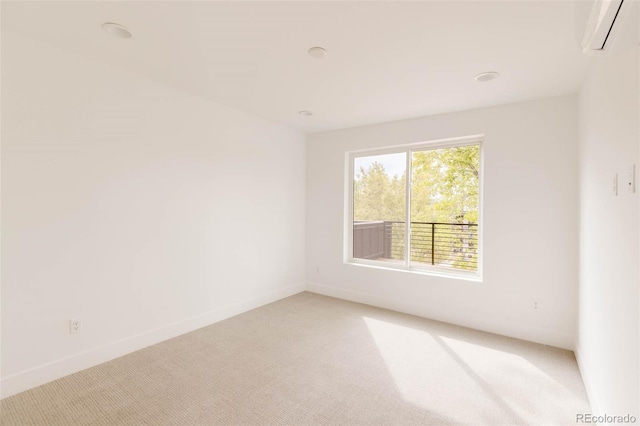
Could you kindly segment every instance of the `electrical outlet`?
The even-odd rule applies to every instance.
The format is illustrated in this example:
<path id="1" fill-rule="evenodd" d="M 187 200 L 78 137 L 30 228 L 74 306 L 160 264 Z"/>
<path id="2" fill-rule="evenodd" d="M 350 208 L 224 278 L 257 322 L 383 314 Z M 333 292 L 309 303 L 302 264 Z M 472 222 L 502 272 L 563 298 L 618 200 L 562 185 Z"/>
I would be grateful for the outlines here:
<path id="1" fill-rule="evenodd" d="M 635 180 L 636 182 L 635 175 L 635 165 L 631 165 L 628 170 L 627 177 L 627 182 L 626 184 L 628 192 L 633 193 L 635 193 L 635 185 L 636 187 Z"/>
<path id="2" fill-rule="evenodd" d="M 532 302 L 532 309 L 534 310 L 538 310 L 539 308 L 539 301 L 534 299 Z"/>
<path id="3" fill-rule="evenodd" d="M 69 321 L 70 325 L 70 334 L 75 334 L 80 332 L 81 330 L 81 321 L 78 319 L 73 319 Z"/>

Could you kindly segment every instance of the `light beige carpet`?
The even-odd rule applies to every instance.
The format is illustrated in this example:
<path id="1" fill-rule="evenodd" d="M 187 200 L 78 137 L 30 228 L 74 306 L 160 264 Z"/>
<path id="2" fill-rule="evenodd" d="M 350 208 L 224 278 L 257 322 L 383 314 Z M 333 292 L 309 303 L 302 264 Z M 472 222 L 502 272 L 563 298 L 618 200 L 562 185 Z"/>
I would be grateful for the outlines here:
<path id="1" fill-rule="evenodd" d="M 589 405 L 573 354 L 568 351 L 490 334 L 309 293 L 302 293 L 134 353 L 6 399 L 0 403 L 0 425 L 139 425 L 441 425 L 448 424 L 503 425 L 530 424 L 536 425 L 575 424 L 576 414 L 589 412 Z"/>

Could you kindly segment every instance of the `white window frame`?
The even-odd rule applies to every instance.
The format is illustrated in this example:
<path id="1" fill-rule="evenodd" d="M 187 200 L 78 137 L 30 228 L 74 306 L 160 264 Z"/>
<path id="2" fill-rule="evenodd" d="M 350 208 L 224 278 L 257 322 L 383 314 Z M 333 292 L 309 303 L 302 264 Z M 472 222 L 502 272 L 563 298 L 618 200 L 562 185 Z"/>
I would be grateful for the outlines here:
<path id="1" fill-rule="evenodd" d="M 347 152 L 345 156 L 345 210 L 344 233 L 344 263 L 353 265 L 373 267 L 382 269 L 393 270 L 482 282 L 483 256 L 483 196 L 484 168 L 483 164 L 484 152 L 483 146 L 484 140 L 483 134 L 462 137 L 438 140 L 388 147 L 360 150 Z M 446 271 L 427 265 L 417 265 L 411 263 L 410 248 L 411 183 L 411 170 L 412 154 L 415 152 L 445 148 L 448 148 L 479 145 L 479 159 L 480 163 L 478 197 L 478 244 L 477 271 L 454 270 Z M 405 177 L 406 181 L 405 244 L 405 254 L 404 264 L 376 260 L 353 258 L 353 214 L 354 162 L 355 158 L 398 153 L 406 153 L 406 168 Z"/>

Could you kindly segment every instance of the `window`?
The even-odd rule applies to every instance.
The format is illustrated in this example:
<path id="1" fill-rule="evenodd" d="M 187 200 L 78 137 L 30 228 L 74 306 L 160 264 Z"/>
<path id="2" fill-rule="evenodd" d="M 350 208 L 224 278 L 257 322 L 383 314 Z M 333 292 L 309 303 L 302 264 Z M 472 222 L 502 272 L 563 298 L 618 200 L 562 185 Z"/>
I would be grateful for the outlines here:
<path id="1" fill-rule="evenodd" d="M 480 271 L 480 235 L 481 139 L 472 139 L 424 144 L 365 152 L 356 152 L 349 155 L 349 184 L 348 241 L 348 262 L 459 275 L 478 276 Z"/>

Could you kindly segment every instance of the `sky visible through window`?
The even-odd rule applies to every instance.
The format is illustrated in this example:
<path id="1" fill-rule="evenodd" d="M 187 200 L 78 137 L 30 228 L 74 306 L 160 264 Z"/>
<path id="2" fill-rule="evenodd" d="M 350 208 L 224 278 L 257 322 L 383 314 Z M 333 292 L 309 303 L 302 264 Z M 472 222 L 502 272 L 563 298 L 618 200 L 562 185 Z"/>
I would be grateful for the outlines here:
<path id="1" fill-rule="evenodd" d="M 396 176 L 401 179 L 406 167 L 406 158 L 405 153 L 393 153 L 395 154 L 380 155 L 365 157 L 359 157 L 354 159 L 354 177 L 357 179 L 361 166 L 364 170 L 368 170 L 373 163 L 376 162 L 383 165 L 386 174 L 390 177 Z"/>

